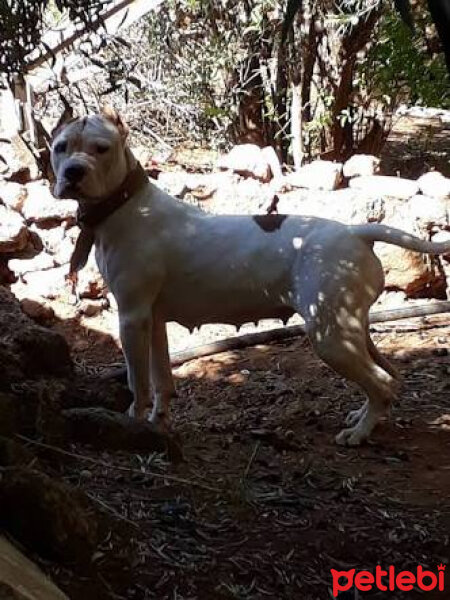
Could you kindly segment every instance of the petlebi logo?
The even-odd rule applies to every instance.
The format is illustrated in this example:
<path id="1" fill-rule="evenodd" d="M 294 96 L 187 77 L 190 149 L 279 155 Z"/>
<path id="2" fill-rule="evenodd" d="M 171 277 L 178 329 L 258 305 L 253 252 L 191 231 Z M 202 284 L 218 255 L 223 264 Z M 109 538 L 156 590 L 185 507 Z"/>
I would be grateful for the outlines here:
<path id="1" fill-rule="evenodd" d="M 340 592 L 348 591 L 352 589 L 356 589 L 360 591 L 370 591 L 373 589 L 377 589 L 381 591 L 411 591 L 416 587 L 421 590 L 426 592 L 435 590 L 444 591 L 444 585 L 445 565 L 441 564 L 437 566 L 437 571 L 425 570 L 422 566 L 418 566 L 415 572 L 405 570 L 397 571 L 394 566 L 390 566 L 385 569 L 378 565 L 373 572 L 365 570 L 357 572 L 355 568 L 345 571 L 339 571 L 331 568 L 332 582 L 332 594 L 336 599 Z"/>

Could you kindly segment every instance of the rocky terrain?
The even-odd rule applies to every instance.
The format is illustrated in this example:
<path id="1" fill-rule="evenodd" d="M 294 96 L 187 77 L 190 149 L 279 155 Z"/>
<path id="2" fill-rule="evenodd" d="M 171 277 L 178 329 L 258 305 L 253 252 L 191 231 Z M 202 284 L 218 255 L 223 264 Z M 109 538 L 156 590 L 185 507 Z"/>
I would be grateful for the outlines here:
<path id="1" fill-rule="evenodd" d="M 117 340 L 117 316 L 114 302 L 91 259 L 81 274 L 76 297 L 66 276 L 77 233 L 75 201 L 54 201 L 47 183 L 38 177 L 33 158 L 16 140 L 0 143 L 0 524 L 5 535 L 30 557 L 73 599 L 134 598 L 225 600 L 236 598 L 326 598 L 331 584 L 330 569 L 394 564 L 403 569 L 419 564 L 432 568 L 448 559 L 448 475 L 449 351 L 450 329 L 447 314 L 373 326 L 374 339 L 402 372 L 406 383 L 390 423 L 379 428 L 370 444 L 359 449 L 337 449 L 333 441 L 347 411 L 362 401 L 361 394 L 330 371 L 311 352 L 305 338 L 194 360 L 174 370 L 180 397 L 173 407 L 174 435 L 165 436 L 122 415 L 131 399 L 125 386 L 106 375 L 122 360 Z M 192 161 L 193 153 L 179 152 L 163 163 L 145 162 L 154 182 L 181 199 L 213 212 L 263 214 L 273 211 L 324 216 L 350 223 L 373 221 L 400 227 L 429 240 L 450 239 L 450 180 L 441 153 L 449 155 L 447 126 L 437 115 L 425 127 L 436 126 L 437 154 L 401 136 L 401 153 L 392 139 L 384 157 L 354 156 L 346 164 L 319 162 L 282 174 L 267 153 L 254 148 L 237 149 L 219 160 Z M 434 259 L 381 245 L 377 248 L 386 272 L 386 289 L 377 308 L 395 308 L 444 300 L 450 296 L 450 256 Z M 176 324 L 169 324 L 172 351 L 237 333 L 232 327 L 208 326 L 191 335 Z M 0 561 L 0 591 L 21 598 L 13 576 L 5 581 Z M 12 562 L 21 560 L 4 537 L 0 540 Z M 280 325 L 269 321 L 258 325 L 258 330 Z M 408 177 L 396 176 L 406 164 Z"/>

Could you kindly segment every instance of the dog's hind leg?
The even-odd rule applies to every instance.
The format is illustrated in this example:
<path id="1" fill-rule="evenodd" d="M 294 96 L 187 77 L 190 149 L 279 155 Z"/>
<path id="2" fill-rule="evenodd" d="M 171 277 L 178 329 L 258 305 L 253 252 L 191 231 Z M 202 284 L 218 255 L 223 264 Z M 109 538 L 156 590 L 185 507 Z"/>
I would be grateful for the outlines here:
<path id="1" fill-rule="evenodd" d="M 151 346 L 151 361 L 152 369 L 151 373 L 153 392 L 153 409 L 149 420 L 156 425 L 159 429 L 166 430 L 169 426 L 169 411 L 171 398 L 176 397 L 176 392 L 173 380 L 169 356 L 166 326 L 165 321 L 157 317 L 156 312 L 155 314 L 152 331 Z"/>
<path id="2" fill-rule="evenodd" d="M 367 438 L 381 418 L 387 414 L 396 391 L 394 372 L 369 339 L 368 314 L 370 307 L 382 291 L 384 282 L 382 266 L 369 245 L 351 235 L 333 234 L 333 230 L 328 230 L 320 237 L 313 237 L 304 243 L 294 272 L 295 292 L 295 307 L 305 319 L 306 328 L 316 353 L 339 374 L 360 385 L 367 395 L 368 399 L 359 410 L 350 412 L 348 421 L 351 426 L 340 433 L 336 439 L 340 444 L 357 445 Z"/>
<path id="3" fill-rule="evenodd" d="M 371 338 L 368 325 L 367 327 L 366 340 L 367 344 L 367 348 L 371 357 L 379 367 L 388 373 L 395 380 L 394 385 L 397 390 L 400 388 L 401 376 L 397 369 L 380 353 Z M 351 410 L 347 415 L 345 422 L 347 426 L 353 426 L 358 423 L 367 411 L 369 404 L 369 400 L 366 400 L 359 409 Z"/>
<path id="4" fill-rule="evenodd" d="M 368 437 L 380 419 L 389 413 L 390 405 L 396 394 L 396 380 L 373 359 L 366 344 L 366 337 L 365 332 L 354 327 L 341 328 L 335 323 L 326 323 L 322 320 L 319 326 L 314 323 L 307 328 L 313 346 L 320 358 L 341 375 L 361 386 L 368 396 L 367 400 L 359 410 L 350 412 L 346 422 L 352 426 L 342 431 L 335 439 L 339 444 L 358 445 Z"/>
<path id="5" fill-rule="evenodd" d="M 395 379 L 400 382 L 402 378 L 399 372 L 379 351 L 371 338 L 370 333 L 367 327 L 367 346 L 370 354 L 373 359 L 380 367 L 386 371 Z"/>

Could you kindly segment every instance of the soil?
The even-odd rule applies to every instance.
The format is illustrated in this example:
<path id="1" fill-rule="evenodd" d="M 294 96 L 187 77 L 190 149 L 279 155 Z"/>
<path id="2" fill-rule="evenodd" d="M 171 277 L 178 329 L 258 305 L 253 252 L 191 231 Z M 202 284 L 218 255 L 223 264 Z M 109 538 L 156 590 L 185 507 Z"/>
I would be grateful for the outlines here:
<path id="1" fill-rule="evenodd" d="M 76 444 L 58 468 L 61 478 L 87 493 L 110 523 L 109 530 L 87 567 L 64 566 L 34 557 L 71 599 L 246 600 L 325 600 L 331 598 L 331 569 L 375 570 L 376 565 L 416 571 L 418 564 L 437 573 L 437 564 L 449 562 L 450 508 L 450 323 L 447 315 L 377 325 L 372 328 L 374 341 L 401 371 L 405 385 L 388 421 L 379 425 L 369 442 L 357 449 L 337 447 L 333 438 L 343 427 L 346 413 L 364 401 L 361 392 L 328 369 L 312 352 L 306 338 L 191 361 L 174 370 L 179 396 L 172 406 L 173 427 L 182 439 L 184 461 L 172 465 L 163 456 L 98 451 Z M 79 372 L 100 372 L 123 360 L 115 339 L 113 318 L 108 312 L 98 319 L 62 319 L 53 327 L 67 335 Z M 421 592 L 416 589 L 410 592 L 362 592 L 358 598 L 447 598 L 450 592 Z M 402 168 L 402 147 L 393 145 L 385 158 L 393 173 Z M 448 573 L 445 586 L 450 590 Z"/>

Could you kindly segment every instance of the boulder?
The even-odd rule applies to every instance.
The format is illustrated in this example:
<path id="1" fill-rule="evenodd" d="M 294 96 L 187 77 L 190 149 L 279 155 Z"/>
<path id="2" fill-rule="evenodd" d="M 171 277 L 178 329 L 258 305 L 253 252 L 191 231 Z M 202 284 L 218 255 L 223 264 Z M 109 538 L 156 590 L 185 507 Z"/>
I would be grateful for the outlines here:
<path id="1" fill-rule="evenodd" d="M 375 252 L 380 259 L 382 263 L 385 275 L 385 285 L 386 289 L 403 290 L 408 297 L 435 297 L 442 298 L 442 293 L 446 286 L 444 277 L 438 266 L 431 262 L 429 258 L 414 252 L 394 246 L 377 243 L 375 245 Z"/>
<path id="2" fill-rule="evenodd" d="M 2 477 L 2 485 L 0 489 L 0 525 L 16 539 L 32 551 L 54 559 L 89 565 L 94 550 L 99 540 L 99 519 L 94 507 L 86 496 L 80 491 L 37 470 L 23 467 L 18 467 L 13 470 L 5 472 Z"/>
<path id="3" fill-rule="evenodd" d="M 29 228 L 33 235 L 38 235 L 42 242 L 42 246 L 46 251 L 55 256 L 55 260 L 65 236 L 69 236 L 69 232 L 75 230 L 73 236 L 75 237 L 80 231 L 78 227 L 72 227 L 67 230 L 62 223 L 57 227 L 52 227 L 49 229 L 40 228 L 36 223 L 32 223 Z M 74 240 L 73 244 L 75 244 Z"/>
<path id="4" fill-rule="evenodd" d="M 421 193 L 427 196 L 435 198 L 450 198 L 450 178 L 447 178 L 437 171 L 431 171 L 421 176 L 417 181 Z"/>
<path id="5" fill-rule="evenodd" d="M 408 297 L 426 297 L 445 298 L 445 291 L 446 283 L 440 259 L 392 245 L 376 242 L 374 248 L 375 252 L 382 262 L 385 275 L 385 287 L 390 290 L 404 291 Z M 409 209 L 409 203 L 400 202 L 394 215 L 383 221 L 385 225 L 404 230 L 408 233 L 429 240 L 429 233 L 420 229 L 416 220 Z"/>
<path id="6" fill-rule="evenodd" d="M 35 222 L 41 224 L 48 222 L 60 222 L 64 221 L 75 222 L 78 204 L 75 200 L 58 200 L 53 197 L 49 188 L 43 181 L 37 181 L 26 184 L 27 197 L 24 203 L 22 212 L 25 218 L 28 222 Z"/>
<path id="7" fill-rule="evenodd" d="M 445 231 L 441 230 L 436 233 L 432 236 L 432 241 L 435 242 L 439 243 L 446 242 L 450 242 L 450 231 Z M 445 259 L 450 262 L 450 253 L 443 255 L 444 259 Z"/>
<path id="8" fill-rule="evenodd" d="M 313 190 L 324 190 L 328 191 L 335 190 L 338 186 L 341 180 L 342 174 L 342 164 L 329 161 L 316 160 L 287 175 L 285 179 L 291 186 L 299 188 L 305 188 Z"/>
<path id="9" fill-rule="evenodd" d="M 379 169 L 380 159 L 372 155 L 360 154 L 356 154 L 351 157 L 344 163 L 343 170 L 343 175 L 348 178 L 359 176 L 371 176 L 376 174 Z"/>
<path id="10" fill-rule="evenodd" d="M 29 229 L 28 230 L 28 240 L 26 245 L 23 249 L 8 253 L 5 253 L 4 256 L 11 260 L 12 259 L 16 259 L 27 260 L 31 259 L 35 257 L 42 252 L 43 248 L 42 240 L 39 235 Z"/>
<path id="11" fill-rule="evenodd" d="M 168 454 L 170 458 L 176 462 L 182 459 L 182 454 L 178 439 L 172 435 L 160 432 L 148 421 L 141 421 L 124 414 L 97 407 L 89 407 L 87 408 L 75 408 L 62 411 L 62 415 L 65 420 L 66 436 L 74 441 L 91 445 L 97 448 L 105 449 L 125 450 L 137 452 L 163 452 Z"/>
<path id="12" fill-rule="evenodd" d="M 17 280 L 17 278 L 13 271 L 8 267 L 7 261 L 0 259 L 0 285 L 9 285 L 15 283 Z"/>
<path id="13" fill-rule="evenodd" d="M 71 236 L 66 235 L 60 242 L 59 244 L 54 243 L 53 248 L 53 258 L 57 266 L 67 265 L 69 263 L 75 247 L 75 242 Z"/>
<path id="14" fill-rule="evenodd" d="M 403 178 L 391 176 L 371 175 L 352 178 L 349 183 L 350 188 L 363 191 L 366 194 L 378 197 L 388 197 L 406 200 L 419 193 L 419 187 L 417 182 Z"/>
<path id="15" fill-rule="evenodd" d="M 39 302 L 36 300 L 28 298 L 24 298 L 20 303 L 21 308 L 24 313 L 34 321 L 40 324 L 47 324 L 53 320 L 55 316 L 54 310 L 49 306 L 43 302 Z"/>
<path id="16" fill-rule="evenodd" d="M 182 199 L 189 189 L 186 182 L 187 177 L 187 173 L 183 171 L 170 171 L 166 172 L 161 172 L 158 178 L 156 185 L 172 196 Z"/>
<path id="17" fill-rule="evenodd" d="M 20 136 L 14 133 L 9 139 L 2 138 L 0 142 L 0 159 L 1 171 L 4 178 L 15 182 L 23 184 L 37 178 L 39 174 L 39 170 L 34 156 Z"/>
<path id="18" fill-rule="evenodd" d="M 78 272 L 77 291 L 80 298 L 98 299 L 106 297 L 108 292 L 107 287 L 98 269 L 95 258 L 95 250 L 92 248 L 85 267 Z M 67 273 L 67 267 L 64 267 L 64 268 Z"/>
<path id="19" fill-rule="evenodd" d="M 34 298 L 39 297 L 54 299 L 61 295 L 65 294 L 69 291 L 70 286 L 66 279 L 68 272 L 67 266 L 63 266 L 41 271 L 32 271 L 25 273 L 22 277 L 24 283 L 27 284 L 30 297 Z"/>
<path id="20" fill-rule="evenodd" d="M 0 181 L 0 200 L 3 204 L 9 208 L 18 212 L 21 212 L 25 200 L 27 196 L 27 192 L 25 186 L 15 182 Z"/>
<path id="21" fill-rule="evenodd" d="M 412 218 L 417 224 L 420 231 L 444 228 L 449 225 L 449 213 L 450 203 L 441 197 L 432 197 L 419 194 L 412 197 L 409 201 L 409 210 Z"/>
<path id="22" fill-rule="evenodd" d="M 37 325 L 23 312 L 18 301 L 7 288 L 0 287 L 0 387 L 7 382 L 29 378 L 40 377 L 44 374 L 58 376 L 66 375 L 72 373 L 72 363 L 68 346 L 66 341 L 60 334 Z"/>
<path id="23" fill-rule="evenodd" d="M 325 216 L 346 224 L 355 224 L 365 222 L 380 222 L 384 219 L 386 211 L 385 201 L 381 198 L 371 197 L 348 188 L 328 192 L 307 190 L 298 190 L 278 195 L 279 200 L 277 205 L 278 213 L 283 214 L 295 214 L 321 217 Z"/>
<path id="24" fill-rule="evenodd" d="M 242 175 L 246 177 L 253 177 L 264 182 L 268 182 L 273 176 L 277 177 L 281 174 L 281 170 L 278 159 L 275 152 L 272 147 L 261 148 L 254 144 L 241 144 L 233 147 L 227 154 L 223 155 L 217 160 L 217 167 L 220 169 L 226 169 Z"/>
<path id="25" fill-rule="evenodd" d="M 77 308 L 79 314 L 89 318 L 97 316 L 102 312 L 105 307 L 104 303 L 107 300 L 91 300 L 86 298 L 81 300 Z"/>
<path id="26" fill-rule="evenodd" d="M 51 269 L 55 266 L 54 258 L 49 254 L 45 252 L 41 252 L 34 257 L 29 259 L 13 259 L 9 261 L 9 267 L 13 270 L 15 274 L 21 275 L 32 272 Z"/>
<path id="27" fill-rule="evenodd" d="M 21 216 L 16 212 L 0 204 L 0 253 L 14 253 L 22 250 L 26 247 L 29 240 L 29 233 L 26 224 Z"/>

